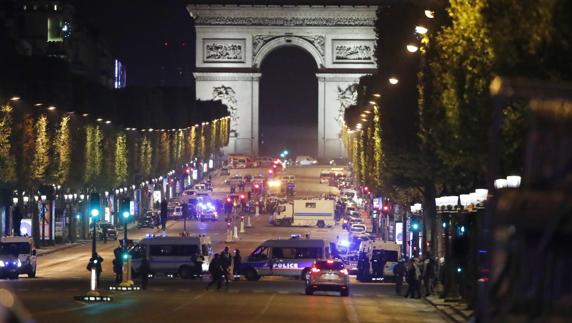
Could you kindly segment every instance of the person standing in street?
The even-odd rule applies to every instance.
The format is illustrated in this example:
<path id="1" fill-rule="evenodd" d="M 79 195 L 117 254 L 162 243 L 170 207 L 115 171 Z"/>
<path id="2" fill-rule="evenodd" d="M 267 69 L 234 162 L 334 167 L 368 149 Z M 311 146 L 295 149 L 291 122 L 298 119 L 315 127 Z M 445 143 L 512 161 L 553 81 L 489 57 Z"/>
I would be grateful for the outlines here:
<path id="1" fill-rule="evenodd" d="M 233 276 L 235 281 L 241 280 L 240 279 L 240 272 L 241 258 L 240 251 L 239 249 L 235 249 L 235 254 L 233 257 Z"/>
<path id="2" fill-rule="evenodd" d="M 117 284 L 121 283 L 122 281 L 123 266 L 123 262 L 120 254 L 116 254 L 115 257 L 112 262 L 113 268 L 113 270 L 116 276 L 115 280 Z"/>
<path id="3" fill-rule="evenodd" d="M 228 246 L 226 246 L 220 256 L 220 262 L 221 266 L 223 269 L 223 273 L 225 281 L 225 282 L 228 286 L 229 282 L 229 271 L 232 259 L 229 250 Z"/>
<path id="4" fill-rule="evenodd" d="M 161 229 L 164 233 L 166 230 L 166 225 L 168 213 L 168 204 L 166 199 L 163 199 L 160 206 L 160 215 L 161 225 Z"/>
<path id="5" fill-rule="evenodd" d="M 21 232 L 20 230 L 21 226 L 21 222 L 23 218 L 23 216 L 19 204 L 16 204 L 14 208 L 13 215 L 13 224 L 14 236 L 21 236 Z"/>
<path id="6" fill-rule="evenodd" d="M 429 295 L 433 294 L 433 283 L 435 276 L 435 265 L 431 256 L 429 252 L 425 258 L 423 262 L 423 266 L 422 275 L 424 290 L 425 297 L 429 296 Z"/>
<path id="7" fill-rule="evenodd" d="M 414 259 L 411 259 L 408 265 L 407 276 L 408 289 L 404 297 L 419 298 L 420 298 L 418 270 Z"/>
<path id="8" fill-rule="evenodd" d="M 149 262 L 147 258 L 143 258 L 141 262 L 141 264 L 139 268 L 139 272 L 141 279 L 141 287 L 144 291 L 147 288 L 149 275 L 150 271 L 150 266 Z"/>
<path id="9" fill-rule="evenodd" d="M 206 290 L 208 290 L 212 285 L 217 284 L 217 290 L 219 290 L 221 286 L 223 271 L 221 264 L 221 259 L 218 253 L 216 254 L 215 254 L 212 260 L 209 265 L 209 269 L 208 270 L 211 276 L 211 282 L 206 286 Z"/>
<path id="10" fill-rule="evenodd" d="M 403 283 L 403 281 L 406 271 L 405 265 L 402 259 L 394 266 L 393 271 L 396 280 L 395 291 L 397 295 L 401 296 L 401 292 Z"/>

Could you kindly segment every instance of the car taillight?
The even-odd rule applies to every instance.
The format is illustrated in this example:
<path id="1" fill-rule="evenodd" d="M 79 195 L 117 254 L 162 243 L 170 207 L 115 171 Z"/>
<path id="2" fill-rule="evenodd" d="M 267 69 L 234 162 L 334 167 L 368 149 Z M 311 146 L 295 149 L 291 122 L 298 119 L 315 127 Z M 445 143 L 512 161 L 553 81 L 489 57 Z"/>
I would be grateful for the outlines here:
<path id="1" fill-rule="evenodd" d="M 315 267 L 312 267 L 312 272 L 316 273 L 320 272 L 320 269 Z"/>
<path id="2" fill-rule="evenodd" d="M 340 270 L 340 274 L 341 273 L 345 275 L 348 275 L 349 274 L 347 269 L 343 268 L 345 269 Z"/>
<path id="3" fill-rule="evenodd" d="M 328 260 L 327 261 L 328 264 L 333 264 L 334 261 L 330 259 Z"/>

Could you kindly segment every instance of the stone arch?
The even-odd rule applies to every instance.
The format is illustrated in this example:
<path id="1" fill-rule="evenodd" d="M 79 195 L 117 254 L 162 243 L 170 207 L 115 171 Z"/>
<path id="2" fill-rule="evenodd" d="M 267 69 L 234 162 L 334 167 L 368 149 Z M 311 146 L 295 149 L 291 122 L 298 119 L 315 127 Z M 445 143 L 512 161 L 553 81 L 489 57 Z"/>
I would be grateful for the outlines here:
<path id="1" fill-rule="evenodd" d="M 323 68 L 325 64 L 323 57 L 313 44 L 306 40 L 295 36 L 283 36 L 271 40 L 264 44 L 256 54 L 253 60 L 253 68 L 259 69 L 263 60 L 267 55 L 273 51 L 282 47 L 289 46 L 294 46 L 303 49 L 313 57 L 316 63 L 318 69 Z"/>

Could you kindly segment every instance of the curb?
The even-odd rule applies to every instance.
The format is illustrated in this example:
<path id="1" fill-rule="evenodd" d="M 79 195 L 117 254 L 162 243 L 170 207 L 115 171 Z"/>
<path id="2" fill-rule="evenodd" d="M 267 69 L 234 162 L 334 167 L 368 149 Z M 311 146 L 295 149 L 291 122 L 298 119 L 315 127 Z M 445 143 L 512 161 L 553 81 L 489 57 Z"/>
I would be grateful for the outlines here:
<path id="1" fill-rule="evenodd" d="M 37 257 L 41 257 L 47 255 L 60 251 L 75 247 L 84 245 L 84 243 L 74 243 L 72 244 L 68 244 L 59 248 L 54 248 L 41 253 L 37 255 Z M 38 249 L 41 250 L 43 249 Z"/>
<path id="2" fill-rule="evenodd" d="M 444 304 L 437 303 L 426 297 L 423 297 L 424 301 L 430 305 L 434 307 L 443 315 L 447 318 L 452 322 L 458 323 L 465 322 L 469 322 L 473 316 L 467 316 L 463 313 L 450 304 L 442 303 Z"/>

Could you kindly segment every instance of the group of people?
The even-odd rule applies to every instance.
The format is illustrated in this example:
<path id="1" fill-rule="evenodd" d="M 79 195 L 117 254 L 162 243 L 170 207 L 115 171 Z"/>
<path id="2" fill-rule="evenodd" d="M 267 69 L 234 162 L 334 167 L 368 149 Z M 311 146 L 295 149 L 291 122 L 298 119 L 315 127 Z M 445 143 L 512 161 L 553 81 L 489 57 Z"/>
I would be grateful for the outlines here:
<path id="1" fill-rule="evenodd" d="M 220 289 L 224 279 L 225 285 L 228 286 L 230 281 L 231 267 L 232 265 L 232 275 L 234 280 L 239 280 L 240 276 L 241 255 L 239 249 L 235 249 L 233 257 L 231 255 L 228 247 L 225 247 L 223 251 L 220 254 L 216 253 L 213 258 L 209 265 L 208 271 L 211 276 L 211 280 L 206 287 L 207 290 L 216 283 L 218 289 Z"/>
<path id="2" fill-rule="evenodd" d="M 404 297 L 421 298 L 422 290 L 425 297 L 433 294 L 437 276 L 436 273 L 436 261 L 428 254 L 421 258 L 415 257 L 408 260 L 407 263 L 404 261 L 400 261 L 393 269 L 396 280 L 396 294 L 400 296 L 404 278 L 408 285 L 408 288 Z"/>

